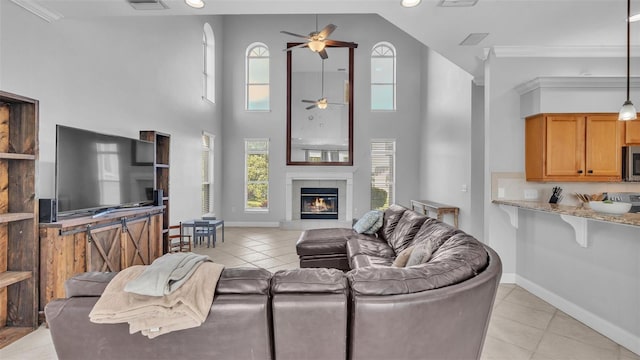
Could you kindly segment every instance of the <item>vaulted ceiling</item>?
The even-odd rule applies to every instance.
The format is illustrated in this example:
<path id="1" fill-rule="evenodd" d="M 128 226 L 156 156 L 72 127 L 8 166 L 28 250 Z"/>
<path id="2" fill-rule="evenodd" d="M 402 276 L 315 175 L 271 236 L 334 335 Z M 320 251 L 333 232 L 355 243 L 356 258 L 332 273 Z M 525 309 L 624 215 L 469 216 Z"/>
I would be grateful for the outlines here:
<path id="1" fill-rule="evenodd" d="M 135 10 L 124 0 L 10 0 L 53 21 L 57 18 L 80 18 L 100 16 L 141 16 L 252 14 L 339 14 L 372 13 L 378 14 L 426 45 L 438 52 L 477 78 L 483 78 L 483 60 L 490 50 L 498 56 L 625 57 L 626 31 L 626 0 L 480 0 L 473 7 L 439 7 L 441 0 L 423 0 L 419 6 L 412 8 L 402 8 L 399 0 L 206 0 L 206 6 L 199 10 L 188 7 L 183 0 L 163 0 L 169 9 L 143 11 Z M 470 33 L 486 33 L 490 34 L 476 45 L 459 45 Z M 632 24 L 632 44 L 640 44 L 640 22 Z M 640 1 L 636 0 L 632 2 L 632 13 L 640 13 Z"/>

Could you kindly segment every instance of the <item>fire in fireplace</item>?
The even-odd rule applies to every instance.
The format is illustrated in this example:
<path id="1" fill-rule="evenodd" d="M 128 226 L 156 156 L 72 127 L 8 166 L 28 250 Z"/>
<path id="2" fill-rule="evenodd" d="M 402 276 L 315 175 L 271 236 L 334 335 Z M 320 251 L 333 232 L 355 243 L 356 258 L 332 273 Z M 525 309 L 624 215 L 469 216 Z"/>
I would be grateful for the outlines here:
<path id="1" fill-rule="evenodd" d="M 301 197 L 300 202 L 301 206 L 300 210 L 301 214 L 301 219 L 338 219 L 338 188 L 301 188 Z"/>

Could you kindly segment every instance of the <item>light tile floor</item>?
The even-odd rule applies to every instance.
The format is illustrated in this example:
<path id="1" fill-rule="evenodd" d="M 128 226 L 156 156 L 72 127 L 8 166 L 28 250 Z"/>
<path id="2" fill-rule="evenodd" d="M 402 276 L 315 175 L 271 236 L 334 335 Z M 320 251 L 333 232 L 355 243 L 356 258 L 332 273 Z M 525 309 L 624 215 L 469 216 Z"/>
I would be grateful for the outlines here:
<path id="1" fill-rule="evenodd" d="M 615 360 L 640 360 L 640 357 L 519 287 L 512 284 L 502 284 L 499 288 L 482 356 L 486 360 L 587 360 L 592 359 Z M 298 258 L 295 252 L 295 244 L 300 232 L 283 230 L 272 228 L 235 228 L 227 227 L 225 233 L 225 242 L 217 244 L 216 248 L 196 247 L 192 251 L 203 254 L 208 254 L 214 261 L 230 267 L 250 266 L 263 267 L 273 271 L 298 268 Z M 13 360 L 36 359 L 40 360 L 57 359 L 48 330 L 44 326 L 20 340 L 0 350 L 0 359 Z"/>

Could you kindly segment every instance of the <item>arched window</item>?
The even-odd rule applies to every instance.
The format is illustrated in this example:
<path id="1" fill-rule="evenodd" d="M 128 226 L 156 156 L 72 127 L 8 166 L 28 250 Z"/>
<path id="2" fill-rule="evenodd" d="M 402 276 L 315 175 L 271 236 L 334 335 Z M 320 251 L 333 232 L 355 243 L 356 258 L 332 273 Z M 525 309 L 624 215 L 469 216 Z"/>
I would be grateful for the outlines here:
<path id="1" fill-rule="evenodd" d="M 266 111 L 270 110 L 269 69 L 269 49 L 264 43 L 253 43 L 247 48 L 246 57 L 246 110 L 259 111 Z"/>
<path id="2" fill-rule="evenodd" d="M 380 42 L 373 47 L 371 55 L 371 110 L 396 110 L 396 51 L 393 45 L 387 42 Z"/>
<path id="3" fill-rule="evenodd" d="M 211 27 L 208 23 L 205 23 L 203 33 L 203 37 L 202 41 L 203 47 L 203 98 L 212 102 L 215 103 L 215 39 L 213 31 Z"/>

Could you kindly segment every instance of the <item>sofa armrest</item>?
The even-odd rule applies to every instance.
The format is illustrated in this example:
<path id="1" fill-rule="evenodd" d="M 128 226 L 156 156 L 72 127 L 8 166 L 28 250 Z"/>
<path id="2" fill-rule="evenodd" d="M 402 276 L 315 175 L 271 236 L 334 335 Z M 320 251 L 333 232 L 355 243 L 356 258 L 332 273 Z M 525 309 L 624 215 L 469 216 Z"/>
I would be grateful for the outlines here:
<path id="1" fill-rule="evenodd" d="M 109 283 L 118 272 L 86 272 L 73 276 L 65 281 L 65 293 L 67 298 L 74 297 L 88 296 L 99 297 Z"/>
<path id="2" fill-rule="evenodd" d="M 221 294 L 251 294 L 268 295 L 270 287 L 272 275 L 268 270 L 255 268 L 225 268 L 222 272 L 217 284 L 216 295 Z"/>
<path id="3" fill-rule="evenodd" d="M 300 268 L 302 269 L 284 270 L 279 271 L 274 274 L 271 288 L 272 294 L 311 293 L 340 294 L 346 294 L 348 289 L 347 280 L 343 272 L 336 269 L 314 268 Z"/>

